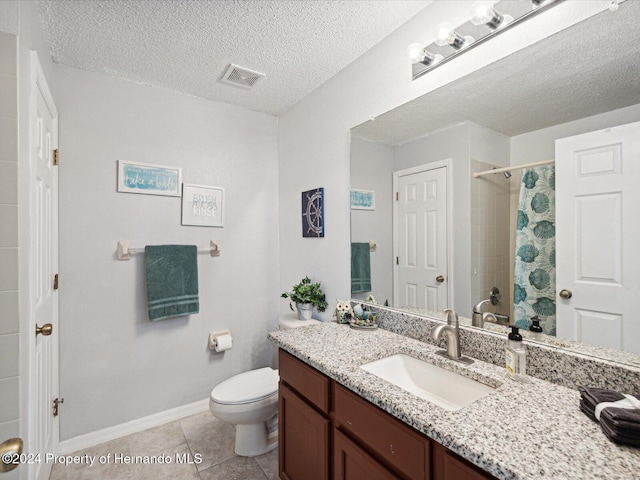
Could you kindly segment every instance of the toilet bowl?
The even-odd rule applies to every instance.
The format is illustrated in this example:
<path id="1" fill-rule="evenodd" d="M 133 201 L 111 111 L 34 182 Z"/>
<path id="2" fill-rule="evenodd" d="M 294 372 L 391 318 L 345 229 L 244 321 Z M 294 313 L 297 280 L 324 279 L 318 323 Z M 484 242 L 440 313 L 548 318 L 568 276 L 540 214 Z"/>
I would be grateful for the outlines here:
<path id="1" fill-rule="evenodd" d="M 235 425 L 236 434 L 235 443 L 235 453 L 241 456 L 254 456 L 263 454 L 277 447 L 277 441 L 269 443 L 267 422 L 277 413 L 279 375 L 277 370 L 265 367 L 236 375 L 222 382 L 212 390 L 209 404 L 211 413 L 221 420 Z"/>
<path id="2" fill-rule="evenodd" d="M 235 426 L 236 433 L 235 444 L 235 453 L 241 456 L 257 456 L 268 452 L 277 447 L 278 443 L 273 437 L 277 438 L 277 427 L 278 385 L 279 379 L 278 370 L 265 367 L 236 375 L 222 382 L 212 390 L 209 404 L 211 413 L 216 417 Z M 279 320 L 279 328 L 283 330 L 321 323 L 317 320 L 300 321 L 295 314 L 285 314 Z"/>

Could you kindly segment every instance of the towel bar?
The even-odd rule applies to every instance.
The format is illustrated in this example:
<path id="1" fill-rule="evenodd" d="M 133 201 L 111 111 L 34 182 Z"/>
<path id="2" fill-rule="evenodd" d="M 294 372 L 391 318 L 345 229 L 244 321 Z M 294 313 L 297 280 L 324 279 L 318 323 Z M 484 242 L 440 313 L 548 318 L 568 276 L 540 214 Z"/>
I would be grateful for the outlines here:
<path id="1" fill-rule="evenodd" d="M 130 241 L 119 241 L 117 247 L 117 256 L 118 260 L 131 260 L 131 255 L 143 253 L 145 252 L 145 248 L 138 248 L 130 247 Z M 211 256 L 214 257 L 220 256 L 220 246 L 212 240 L 209 247 L 201 247 L 197 249 L 198 253 L 210 253 Z"/>

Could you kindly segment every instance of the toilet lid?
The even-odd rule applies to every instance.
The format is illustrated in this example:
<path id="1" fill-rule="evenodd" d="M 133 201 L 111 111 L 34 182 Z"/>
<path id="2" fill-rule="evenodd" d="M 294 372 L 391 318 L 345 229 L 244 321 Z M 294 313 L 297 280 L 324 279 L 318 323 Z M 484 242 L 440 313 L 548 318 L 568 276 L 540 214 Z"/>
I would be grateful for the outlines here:
<path id="1" fill-rule="evenodd" d="M 254 402 L 271 396 L 277 394 L 279 377 L 277 370 L 265 367 L 236 375 L 224 381 L 215 387 L 211 393 L 211 398 L 214 402 L 222 404 L 241 404 Z"/>

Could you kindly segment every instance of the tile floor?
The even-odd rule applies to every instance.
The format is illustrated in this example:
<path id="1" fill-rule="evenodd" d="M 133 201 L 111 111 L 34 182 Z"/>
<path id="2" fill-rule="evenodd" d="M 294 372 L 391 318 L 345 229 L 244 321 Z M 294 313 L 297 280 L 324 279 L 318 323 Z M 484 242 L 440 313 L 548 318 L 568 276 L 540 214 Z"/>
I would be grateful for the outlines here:
<path id="1" fill-rule="evenodd" d="M 234 452 L 234 427 L 215 418 L 209 412 L 205 412 L 76 452 L 72 455 L 83 455 L 96 456 L 95 463 L 91 466 L 84 464 L 66 466 L 57 464 L 52 469 L 50 480 L 169 480 L 277 480 L 278 456 L 277 449 L 258 457 L 239 457 Z M 141 464 L 126 464 L 122 462 L 123 456 L 137 456 L 147 456 L 158 459 L 171 458 L 171 463 Z M 175 463 L 177 458 L 187 458 L 189 453 L 193 462 L 196 454 L 201 454 L 201 463 Z M 101 465 L 98 459 L 110 454 L 109 461 Z M 118 453 L 120 462 L 114 462 Z"/>

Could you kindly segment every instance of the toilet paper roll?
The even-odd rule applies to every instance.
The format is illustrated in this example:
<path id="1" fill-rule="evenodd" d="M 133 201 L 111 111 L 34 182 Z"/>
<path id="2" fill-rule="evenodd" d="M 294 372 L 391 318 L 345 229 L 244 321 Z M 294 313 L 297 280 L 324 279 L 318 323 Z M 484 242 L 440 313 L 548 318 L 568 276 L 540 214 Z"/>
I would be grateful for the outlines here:
<path id="1" fill-rule="evenodd" d="M 232 348 L 232 338 L 230 334 L 225 334 L 227 335 L 223 335 L 216 337 L 215 346 L 215 350 L 216 352 L 220 352 L 225 351 L 231 348 Z"/>

